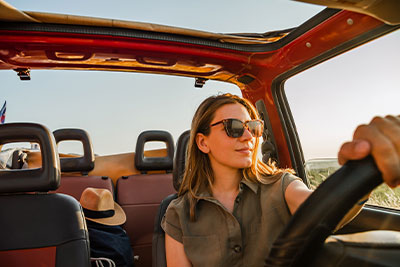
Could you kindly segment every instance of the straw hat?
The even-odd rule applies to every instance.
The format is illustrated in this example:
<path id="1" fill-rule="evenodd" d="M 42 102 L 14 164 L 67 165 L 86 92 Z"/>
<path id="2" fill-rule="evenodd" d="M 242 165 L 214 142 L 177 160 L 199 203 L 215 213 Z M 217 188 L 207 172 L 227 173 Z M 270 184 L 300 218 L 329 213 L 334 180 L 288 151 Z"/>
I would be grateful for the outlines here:
<path id="1" fill-rule="evenodd" d="M 91 188 L 89 187 L 84 190 L 82 194 L 80 199 L 80 203 L 83 209 L 86 219 L 100 224 L 113 226 L 118 225 L 122 225 L 126 220 L 126 216 L 122 208 L 116 203 L 115 203 L 111 192 L 107 189 Z"/>

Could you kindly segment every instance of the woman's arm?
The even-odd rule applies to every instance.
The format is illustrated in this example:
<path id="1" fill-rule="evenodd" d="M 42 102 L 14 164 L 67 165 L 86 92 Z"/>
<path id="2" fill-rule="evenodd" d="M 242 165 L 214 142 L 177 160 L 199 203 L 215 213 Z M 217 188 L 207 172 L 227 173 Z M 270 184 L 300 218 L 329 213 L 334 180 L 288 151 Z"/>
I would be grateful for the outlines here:
<path id="1" fill-rule="evenodd" d="M 170 267 L 190 267 L 192 266 L 184 251 L 184 249 L 183 244 L 177 241 L 170 236 L 166 233 L 165 234 L 165 242 L 166 256 L 167 266 Z"/>
<path id="2" fill-rule="evenodd" d="M 293 215 L 301 204 L 304 202 L 313 191 L 307 188 L 307 187 L 304 183 L 299 180 L 294 180 L 294 181 L 290 183 L 287 187 L 285 191 L 285 199 L 291 214 Z"/>
<path id="3" fill-rule="evenodd" d="M 378 168 L 382 173 L 384 182 L 393 188 L 400 185 L 400 116 L 388 116 L 384 117 L 375 117 L 369 124 L 358 126 L 354 133 L 352 141 L 344 143 L 340 149 L 338 156 L 339 163 L 343 164 L 349 160 L 358 160 L 363 158 L 370 154 L 373 156 Z M 289 184 L 285 192 L 285 199 L 292 215 L 312 192 L 301 182 L 296 180 Z M 359 212 L 368 196 L 365 196 L 346 216 L 339 224 L 339 228 L 353 218 Z"/>
<path id="4" fill-rule="evenodd" d="M 291 213 L 293 215 L 301 204 L 304 202 L 313 191 L 307 188 L 307 186 L 302 182 L 298 180 L 294 180 L 294 181 L 290 183 L 286 189 L 285 194 L 285 199 Z M 345 216 L 338 224 L 335 230 L 336 231 L 341 228 L 348 223 L 355 217 L 358 215 L 370 194 L 368 194 L 359 201 Z"/>

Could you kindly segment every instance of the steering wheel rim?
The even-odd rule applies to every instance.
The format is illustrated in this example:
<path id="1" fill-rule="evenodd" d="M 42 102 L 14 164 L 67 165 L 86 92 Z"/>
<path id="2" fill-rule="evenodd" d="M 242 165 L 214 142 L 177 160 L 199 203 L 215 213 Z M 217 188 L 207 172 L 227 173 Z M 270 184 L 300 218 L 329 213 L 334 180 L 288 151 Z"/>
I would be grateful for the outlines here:
<path id="1" fill-rule="evenodd" d="M 305 266 L 313 256 L 317 249 L 321 248 L 325 240 L 333 231 L 340 221 L 345 215 L 360 199 L 382 183 L 382 177 L 372 157 L 368 155 L 365 159 L 357 161 L 349 161 L 320 185 L 298 209 L 284 229 L 273 244 L 269 255 L 266 261 L 266 266 Z"/>

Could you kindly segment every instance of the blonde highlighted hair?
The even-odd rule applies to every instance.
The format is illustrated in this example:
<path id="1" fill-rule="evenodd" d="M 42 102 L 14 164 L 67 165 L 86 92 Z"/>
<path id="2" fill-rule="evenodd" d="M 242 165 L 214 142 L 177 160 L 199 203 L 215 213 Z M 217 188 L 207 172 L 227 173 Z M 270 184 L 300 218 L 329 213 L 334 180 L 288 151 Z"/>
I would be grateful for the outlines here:
<path id="1" fill-rule="evenodd" d="M 259 119 L 259 116 L 254 106 L 247 100 L 238 96 L 230 94 L 224 94 L 209 97 L 202 102 L 195 113 L 191 125 L 190 138 L 188 143 L 186 164 L 182 182 L 179 192 L 180 196 L 188 192 L 188 197 L 190 205 L 190 217 L 193 222 L 195 219 L 195 207 L 199 199 L 198 195 L 201 188 L 205 186 L 209 189 L 214 181 L 214 175 L 208 155 L 202 152 L 198 147 L 196 141 L 196 134 L 201 133 L 207 136 L 210 132 L 210 125 L 214 117 L 216 111 L 221 107 L 228 104 L 240 104 L 244 106 L 252 119 Z M 269 176 L 285 171 L 276 167 L 271 161 L 264 163 L 259 157 L 259 138 L 256 138 L 252 159 L 252 163 L 250 167 L 242 169 L 243 180 L 254 182 L 266 183 Z"/>

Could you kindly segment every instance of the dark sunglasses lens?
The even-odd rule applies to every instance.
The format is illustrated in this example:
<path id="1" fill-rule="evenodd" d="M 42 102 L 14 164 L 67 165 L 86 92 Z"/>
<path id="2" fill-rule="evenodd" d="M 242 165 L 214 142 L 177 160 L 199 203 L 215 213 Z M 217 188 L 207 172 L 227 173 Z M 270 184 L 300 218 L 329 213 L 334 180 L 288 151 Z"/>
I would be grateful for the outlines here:
<path id="1" fill-rule="evenodd" d="M 259 121 L 250 121 L 247 123 L 249 130 L 253 136 L 254 137 L 260 137 L 262 136 L 263 128 L 262 130 L 263 126 L 262 123 Z"/>
<path id="2" fill-rule="evenodd" d="M 228 119 L 226 122 L 226 129 L 225 127 L 228 136 L 236 138 L 242 136 L 244 131 L 243 123 L 239 120 L 233 119 Z"/>

